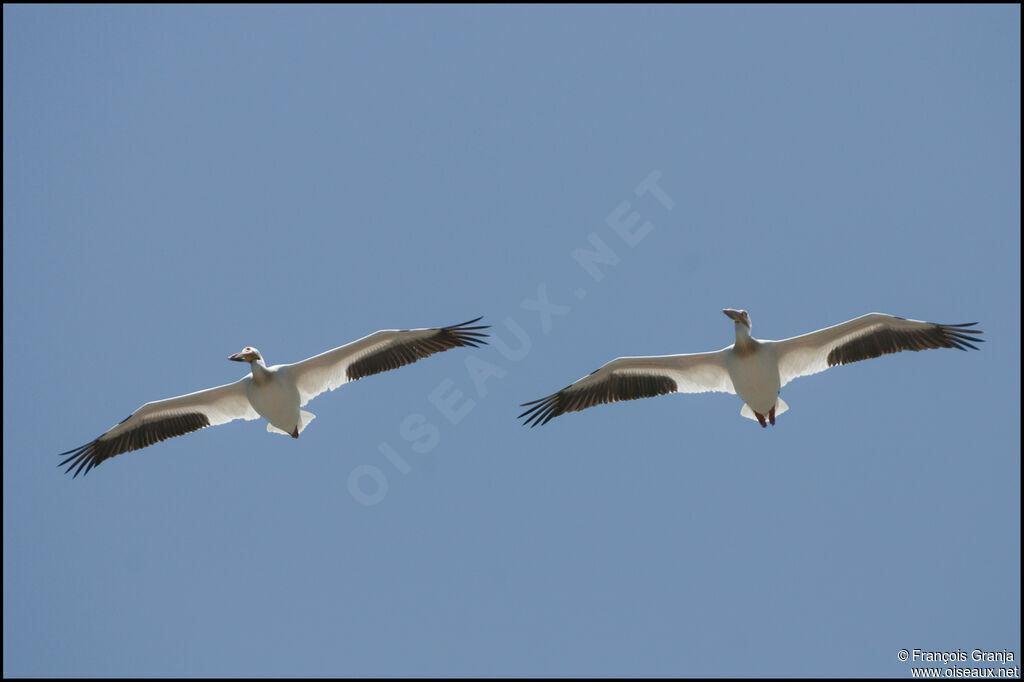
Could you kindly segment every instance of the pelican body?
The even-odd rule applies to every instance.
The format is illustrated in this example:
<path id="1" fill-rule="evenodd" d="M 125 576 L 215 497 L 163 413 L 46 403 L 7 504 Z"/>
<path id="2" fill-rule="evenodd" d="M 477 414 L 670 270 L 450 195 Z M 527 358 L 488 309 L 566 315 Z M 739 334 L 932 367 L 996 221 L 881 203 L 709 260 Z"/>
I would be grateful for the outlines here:
<path id="1" fill-rule="evenodd" d="M 736 341 L 731 348 L 731 352 L 722 353 L 726 369 L 737 394 L 744 402 L 744 408 L 750 411 L 762 426 L 766 426 L 765 416 L 773 426 L 782 383 L 778 367 L 778 359 L 777 346 L 772 342 L 764 342 L 754 339 L 750 334 L 751 329 L 749 317 L 746 311 L 724 308 L 723 312 L 734 320 L 735 324 Z M 786 407 L 784 403 L 780 407 L 778 413 L 785 411 Z M 749 416 L 745 412 L 741 410 L 742 415 Z"/>
<path id="2" fill-rule="evenodd" d="M 287 434 L 297 439 L 301 432 L 316 415 L 299 409 L 301 399 L 296 380 L 289 365 L 266 366 L 258 349 L 247 347 L 240 352 L 229 356 L 229 360 L 249 363 L 251 367 L 251 375 L 245 385 L 245 393 L 253 409 L 268 422 L 268 431 Z"/>

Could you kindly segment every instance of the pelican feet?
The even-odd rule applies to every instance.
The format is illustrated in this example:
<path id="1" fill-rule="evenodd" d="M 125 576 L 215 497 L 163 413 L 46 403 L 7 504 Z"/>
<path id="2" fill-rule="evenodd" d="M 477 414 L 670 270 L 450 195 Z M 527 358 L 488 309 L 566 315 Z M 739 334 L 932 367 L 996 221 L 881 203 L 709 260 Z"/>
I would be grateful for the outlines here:
<path id="1" fill-rule="evenodd" d="M 766 428 L 768 423 L 774 426 L 775 424 L 775 414 L 776 410 L 774 406 L 770 410 L 766 419 L 765 415 L 755 412 L 754 414 L 762 428 Z"/>
<path id="2" fill-rule="evenodd" d="M 299 437 L 299 432 L 297 427 L 295 427 L 295 428 L 291 434 L 292 437 L 296 439 Z"/>

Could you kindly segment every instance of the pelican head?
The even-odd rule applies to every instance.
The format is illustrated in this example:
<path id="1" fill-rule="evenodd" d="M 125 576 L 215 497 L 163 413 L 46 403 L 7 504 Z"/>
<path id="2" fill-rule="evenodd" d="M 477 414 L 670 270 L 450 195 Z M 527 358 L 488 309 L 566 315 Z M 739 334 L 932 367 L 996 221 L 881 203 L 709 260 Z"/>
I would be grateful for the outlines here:
<path id="1" fill-rule="evenodd" d="M 232 361 L 247 362 L 251 362 L 262 359 L 260 352 L 256 349 L 252 347 L 245 347 L 243 350 L 235 354 L 231 355 L 228 359 Z"/>
<path id="2" fill-rule="evenodd" d="M 722 310 L 722 312 L 736 323 L 745 325 L 749 330 L 751 327 L 750 319 L 747 311 L 728 308 Z"/>

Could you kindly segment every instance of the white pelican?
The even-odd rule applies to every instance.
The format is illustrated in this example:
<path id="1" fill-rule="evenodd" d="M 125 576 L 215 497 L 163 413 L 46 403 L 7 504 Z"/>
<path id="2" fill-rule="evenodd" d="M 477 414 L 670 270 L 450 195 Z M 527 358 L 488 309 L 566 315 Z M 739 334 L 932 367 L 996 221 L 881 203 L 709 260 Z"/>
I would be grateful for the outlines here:
<path id="1" fill-rule="evenodd" d="M 916 351 L 937 348 L 978 349 L 971 343 L 984 341 L 974 336 L 983 332 L 968 328 L 978 323 L 947 325 L 907 319 L 880 313 L 871 313 L 837 325 L 781 341 L 759 340 L 752 337 L 750 317 L 745 310 L 724 309 L 723 313 L 735 321 L 735 344 L 715 352 L 661 356 L 617 358 L 556 393 L 521 405 L 530 408 L 518 416 L 531 426 L 543 424 L 564 413 L 581 410 L 595 405 L 673 393 L 723 392 L 737 394 L 744 402 L 740 415 L 756 420 L 764 427 L 789 408 L 779 395 L 780 388 L 796 378 L 821 372 L 831 367 L 907 350 Z"/>
<path id="2" fill-rule="evenodd" d="M 350 381 L 403 366 L 436 353 L 462 346 L 475 347 L 486 343 L 484 330 L 490 325 L 472 326 L 481 317 L 450 327 L 406 330 L 382 330 L 348 344 L 296 363 L 267 367 L 259 351 L 251 346 L 230 356 L 229 360 L 249 363 L 252 372 L 237 382 L 172 398 L 146 403 L 117 425 L 86 445 L 61 453 L 68 456 L 58 466 L 68 465 L 65 472 L 86 473 L 108 458 L 206 427 L 226 423 L 236 419 L 254 420 L 262 416 L 268 421 L 267 431 L 298 437 L 315 415 L 299 409 L 316 396 Z"/>

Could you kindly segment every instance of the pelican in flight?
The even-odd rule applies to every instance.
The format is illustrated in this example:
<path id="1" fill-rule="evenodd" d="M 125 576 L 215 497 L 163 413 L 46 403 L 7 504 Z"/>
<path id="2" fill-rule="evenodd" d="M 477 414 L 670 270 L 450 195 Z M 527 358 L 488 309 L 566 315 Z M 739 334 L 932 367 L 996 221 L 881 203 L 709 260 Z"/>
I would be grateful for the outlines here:
<path id="1" fill-rule="evenodd" d="M 147 403 L 95 440 L 61 454 L 65 458 L 59 466 L 67 465 L 65 472 L 86 473 L 106 459 L 210 426 L 222 424 L 238 419 L 253 420 L 262 416 L 268 422 L 267 431 L 297 437 L 316 416 L 300 409 L 319 394 L 364 377 L 397 368 L 446 350 L 463 346 L 476 348 L 485 342 L 487 325 L 473 326 L 481 317 L 448 327 L 405 330 L 382 330 L 350 343 L 299 362 L 267 367 L 259 351 L 251 346 L 229 356 L 229 360 L 249 363 L 251 373 L 233 383 L 172 398 Z"/>
<path id="2" fill-rule="evenodd" d="M 907 350 L 916 351 L 938 348 L 977 349 L 973 343 L 984 341 L 976 336 L 984 332 L 969 328 L 978 323 L 944 325 L 907 319 L 880 313 L 871 313 L 837 325 L 780 341 L 754 339 L 751 335 L 751 320 L 746 310 L 724 309 L 723 313 L 734 321 L 736 343 L 714 352 L 660 356 L 617 358 L 556 393 L 521 405 L 529 408 L 518 416 L 532 427 L 543 424 L 562 414 L 606 403 L 650 397 L 671 393 L 723 392 L 736 394 L 744 403 L 740 415 L 756 420 L 764 428 L 789 408 L 779 395 L 781 388 L 796 378 L 821 372 L 831 367 Z"/>

